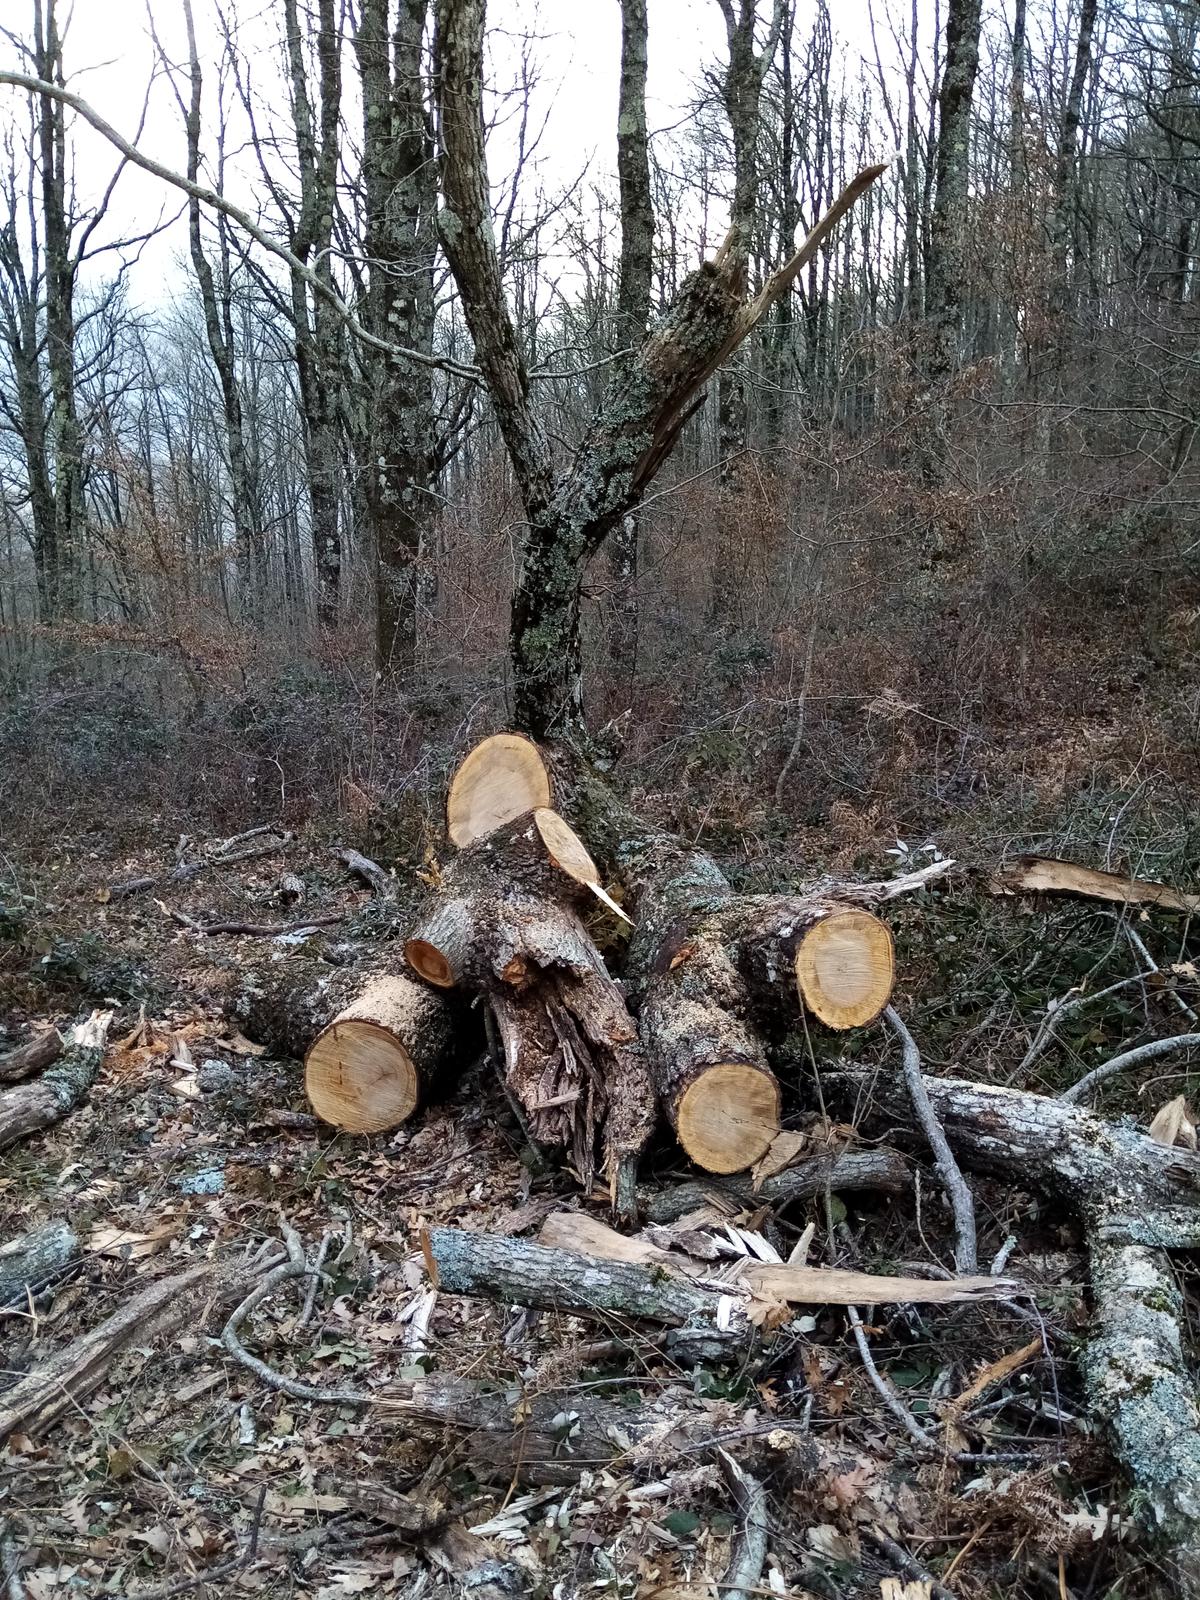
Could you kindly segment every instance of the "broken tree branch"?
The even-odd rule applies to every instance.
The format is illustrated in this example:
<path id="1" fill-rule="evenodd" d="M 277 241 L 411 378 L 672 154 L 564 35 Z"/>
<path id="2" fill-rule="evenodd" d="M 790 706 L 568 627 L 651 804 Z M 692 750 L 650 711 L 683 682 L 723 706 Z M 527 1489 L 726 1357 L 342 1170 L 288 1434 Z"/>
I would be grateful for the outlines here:
<path id="1" fill-rule="evenodd" d="M 58 1061 L 35 1080 L 20 1084 L 0 1094 L 0 1151 L 62 1119 L 82 1101 L 94 1079 L 104 1055 L 107 1036 L 113 1012 L 97 1010 L 85 1021 L 74 1026 Z"/>

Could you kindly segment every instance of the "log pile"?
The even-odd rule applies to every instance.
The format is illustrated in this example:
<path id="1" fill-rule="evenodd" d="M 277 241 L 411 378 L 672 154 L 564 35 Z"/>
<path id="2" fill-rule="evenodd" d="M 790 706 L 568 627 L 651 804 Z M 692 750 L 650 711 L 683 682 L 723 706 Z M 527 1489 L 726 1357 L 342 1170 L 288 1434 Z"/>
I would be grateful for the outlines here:
<path id="1" fill-rule="evenodd" d="M 719 1176 L 746 1171 L 768 1151 L 780 1131 L 785 1099 L 770 1060 L 771 1041 L 803 1020 L 840 1031 L 873 1023 L 888 1003 L 895 977 L 892 937 L 875 909 L 892 887 L 824 882 L 792 895 L 736 896 L 712 859 L 645 825 L 620 805 L 597 774 L 560 752 L 549 755 L 521 734 L 499 733 L 469 751 L 449 783 L 446 830 L 454 851 L 398 953 L 372 971 L 333 969 L 299 958 L 245 976 L 235 1009 L 244 1028 L 305 1059 L 306 1087 L 316 1115 L 346 1132 L 392 1129 L 409 1117 L 454 1055 L 465 1015 L 486 1012 L 507 1093 L 531 1140 L 566 1160 L 586 1190 L 600 1173 L 622 1212 L 633 1208 L 636 1165 L 661 1111 L 692 1163 Z M 621 967 L 611 970 L 589 929 L 598 915 L 635 927 Z"/>

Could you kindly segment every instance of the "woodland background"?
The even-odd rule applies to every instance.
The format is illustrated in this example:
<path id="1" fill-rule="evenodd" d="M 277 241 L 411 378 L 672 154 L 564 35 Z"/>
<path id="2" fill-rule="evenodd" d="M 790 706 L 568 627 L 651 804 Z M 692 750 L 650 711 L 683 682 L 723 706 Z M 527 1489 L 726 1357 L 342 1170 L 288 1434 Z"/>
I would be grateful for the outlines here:
<path id="1" fill-rule="evenodd" d="M 1200 6 L 1179 0 L 861 9 L 851 42 L 839 36 L 828 4 L 728 9 L 730 54 L 698 72 L 691 115 L 649 138 L 652 313 L 665 306 L 742 205 L 754 288 L 863 163 L 897 150 L 890 170 L 720 377 L 636 520 L 593 564 L 583 604 L 592 725 L 618 718 L 630 768 L 711 843 L 766 854 L 795 823 L 832 827 L 840 847 L 969 836 L 990 850 L 1076 838 L 1099 860 L 1170 878 L 1195 859 L 1198 394 L 1197 154 L 1200 149 Z M 292 822 L 348 806 L 383 831 L 426 807 L 430 781 L 477 732 L 505 723 L 507 602 L 520 552 L 521 512 L 462 318 L 435 236 L 436 172 L 427 104 L 426 5 L 282 0 L 258 21 L 275 35 L 249 80 L 234 11 L 183 60 L 159 56 L 178 101 L 178 163 L 218 188 L 233 162 L 258 175 L 249 204 L 261 228 L 335 285 L 367 330 L 428 353 L 431 365 L 394 361 L 356 337 L 311 285 L 197 204 L 176 279 L 149 310 L 129 287 L 145 227 L 114 228 L 105 206 L 72 183 L 77 143 L 97 136 L 61 105 L 5 90 L 0 241 L 0 806 L 8 828 L 37 830 L 98 806 Z M 621 348 L 618 193 L 587 173 L 549 192 L 538 164 L 539 37 L 513 37 L 495 6 L 491 91 L 497 243 L 541 421 L 564 460 L 603 393 L 608 359 Z M 6 45 L 19 68 L 72 84 L 71 38 L 51 0 L 38 0 Z M 735 128 L 747 38 L 762 90 L 750 141 Z M 649 9 L 649 52 L 676 49 Z"/>

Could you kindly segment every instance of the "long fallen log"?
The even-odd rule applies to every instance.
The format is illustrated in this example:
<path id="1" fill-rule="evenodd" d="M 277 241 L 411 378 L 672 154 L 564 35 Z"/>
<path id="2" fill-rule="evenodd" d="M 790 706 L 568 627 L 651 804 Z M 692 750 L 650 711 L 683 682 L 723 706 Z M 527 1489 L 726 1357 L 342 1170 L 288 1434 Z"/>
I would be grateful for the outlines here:
<path id="1" fill-rule="evenodd" d="M 79 1256 L 80 1244 L 74 1229 L 64 1219 L 55 1219 L 0 1246 L 0 1308 L 24 1303 L 28 1296 L 60 1277 Z"/>
<path id="2" fill-rule="evenodd" d="M 485 998 L 494 1015 L 503 1049 L 506 1085 L 538 1143 L 566 1150 L 586 1188 L 599 1161 L 613 1187 L 647 1142 L 654 1123 L 654 1094 L 623 993 L 609 974 L 576 909 L 590 890 L 555 865 L 530 813 L 468 846 L 445 866 L 441 887 L 403 947 L 410 968 L 429 984 Z"/>
<path id="3" fill-rule="evenodd" d="M 609 1401 L 573 1386 L 547 1390 L 541 1386 L 515 1396 L 494 1385 L 450 1375 L 437 1374 L 382 1391 L 371 1408 L 374 1415 L 412 1431 L 440 1436 L 447 1432 L 470 1438 L 470 1469 L 477 1478 L 551 1485 L 576 1485 L 582 1471 L 613 1465 L 640 1476 L 655 1476 L 689 1462 L 701 1466 L 719 1444 L 756 1472 L 794 1486 L 817 1471 L 822 1460 L 818 1446 L 797 1421 L 748 1412 L 728 1401 L 690 1404 L 687 1398 L 645 1394 L 640 1405 Z"/>
<path id="4" fill-rule="evenodd" d="M 1099 1238 L 1160 1248 L 1200 1248 L 1200 1154 L 1158 1143 L 1133 1127 L 1109 1121 L 1061 1100 L 966 1080 L 923 1077 L 935 1112 L 955 1153 L 970 1167 L 1060 1195 Z M 826 1093 L 861 1125 L 907 1141 L 921 1139 L 903 1081 L 893 1075 L 841 1071 L 823 1076 Z"/>
<path id="5" fill-rule="evenodd" d="M 0 1094 L 0 1151 L 57 1123 L 81 1102 L 93 1082 L 103 1057 L 112 1012 L 94 1011 L 87 1020 L 76 1024 L 71 1030 L 60 1058 L 37 1079 L 19 1084 Z"/>
<path id="6" fill-rule="evenodd" d="M 464 1022 L 442 996 L 402 972 L 332 966 L 315 958 L 292 955 L 243 974 L 226 1008 L 247 1034 L 282 1054 L 301 1057 L 305 1064 L 305 1089 L 317 1117 L 344 1131 L 365 1134 L 401 1125 L 426 1098 L 456 1050 L 465 1056 L 471 1040 L 463 1035 Z"/>

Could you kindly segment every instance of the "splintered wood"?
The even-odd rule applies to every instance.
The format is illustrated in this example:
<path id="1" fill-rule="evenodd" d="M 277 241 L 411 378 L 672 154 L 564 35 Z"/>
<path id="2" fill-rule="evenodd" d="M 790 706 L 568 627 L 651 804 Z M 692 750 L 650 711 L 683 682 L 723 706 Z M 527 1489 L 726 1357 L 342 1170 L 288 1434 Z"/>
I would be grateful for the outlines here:
<path id="1" fill-rule="evenodd" d="M 542 807 L 534 811 L 534 822 L 552 863 L 575 881 L 583 885 L 622 920 L 631 925 L 631 920 L 622 908 L 602 886 L 598 869 L 582 841 L 559 814 L 548 808 Z"/>
<path id="2" fill-rule="evenodd" d="M 889 1001 L 895 978 L 893 939 L 887 926 L 867 910 L 853 908 L 835 912 L 815 923 L 801 939 L 795 953 L 796 982 L 803 1004 L 822 1022 L 835 1030 L 845 1030 L 876 1021 Z"/>
<path id="3" fill-rule="evenodd" d="M 551 805 L 550 779 L 538 748 L 528 737 L 504 732 L 484 740 L 470 751 L 453 775 L 447 799 L 447 823 L 450 839 L 460 850 L 488 836 L 504 824 L 538 808 Z"/>

